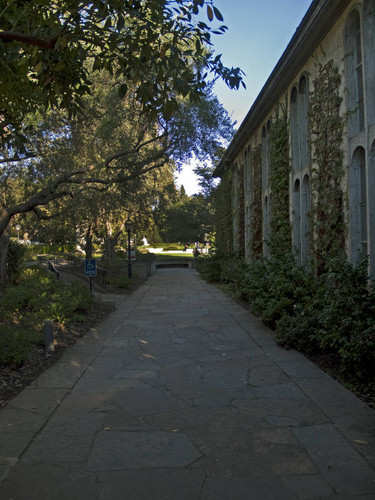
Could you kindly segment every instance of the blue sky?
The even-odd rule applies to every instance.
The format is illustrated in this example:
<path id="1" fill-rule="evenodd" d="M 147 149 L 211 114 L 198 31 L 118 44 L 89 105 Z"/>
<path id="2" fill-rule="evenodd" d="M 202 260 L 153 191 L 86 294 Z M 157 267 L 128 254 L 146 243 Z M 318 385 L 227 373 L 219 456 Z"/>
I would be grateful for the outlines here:
<path id="1" fill-rule="evenodd" d="M 237 91 L 228 89 L 224 83 L 218 82 L 215 87 L 215 91 L 219 99 L 233 119 L 237 121 L 236 128 L 240 125 L 288 44 L 294 33 L 311 4 L 311 0 L 236 0 L 214 0 L 214 4 L 221 12 L 228 30 L 224 35 L 213 36 L 214 49 L 216 54 L 222 54 L 222 61 L 227 66 L 239 67 L 247 74 L 244 78 L 246 90 L 242 88 Z M 191 170 L 192 166 L 186 166 L 177 178 L 177 185 L 183 184 L 188 195 L 199 192 L 195 177 Z"/>

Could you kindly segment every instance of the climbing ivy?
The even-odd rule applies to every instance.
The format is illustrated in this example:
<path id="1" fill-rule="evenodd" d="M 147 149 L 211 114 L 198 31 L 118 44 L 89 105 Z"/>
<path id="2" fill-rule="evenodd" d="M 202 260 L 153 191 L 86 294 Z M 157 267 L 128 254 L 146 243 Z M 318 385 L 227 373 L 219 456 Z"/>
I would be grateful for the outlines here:
<path id="1" fill-rule="evenodd" d="M 226 256 L 233 254 L 233 220 L 232 197 L 232 189 L 233 189 L 231 172 L 229 168 L 225 173 L 218 187 L 216 188 L 214 197 L 215 215 L 215 222 L 216 240 L 215 242 L 217 253 Z"/>
<path id="2" fill-rule="evenodd" d="M 345 242 L 344 195 L 341 185 L 344 176 L 343 155 L 342 145 L 343 139 L 344 119 L 340 114 L 340 108 L 342 101 L 339 90 L 341 81 L 341 77 L 332 60 L 324 65 L 319 64 L 318 75 L 313 82 L 313 89 L 310 94 L 309 109 L 309 122 L 313 157 L 312 180 L 312 191 L 311 224 L 314 260 L 317 273 L 321 274 L 327 270 L 327 263 L 332 259 L 343 255 Z"/>
<path id="3" fill-rule="evenodd" d="M 251 204 L 251 216 L 250 220 L 251 236 L 251 249 L 252 257 L 255 258 L 261 257 L 263 253 L 262 234 L 263 217 L 262 204 L 262 163 L 261 146 L 259 143 L 253 150 L 251 160 L 251 170 L 253 194 Z"/>
<path id="4" fill-rule="evenodd" d="M 245 187 L 244 178 L 244 166 L 242 165 L 239 170 L 238 183 L 237 189 L 238 203 L 238 208 L 237 206 L 238 214 L 238 247 L 236 251 L 237 256 L 244 257 L 245 245 L 245 195 L 244 191 Z"/>
<path id="5" fill-rule="evenodd" d="M 278 109 L 272 123 L 270 131 L 270 170 L 269 179 L 272 196 L 272 206 L 270 223 L 271 229 L 271 236 L 269 246 L 272 256 L 276 258 L 286 253 L 291 251 L 292 246 L 291 233 L 291 227 L 289 217 L 289 181 L 290 169 L 288 124 L 286 108 L 283 106 Z"/>

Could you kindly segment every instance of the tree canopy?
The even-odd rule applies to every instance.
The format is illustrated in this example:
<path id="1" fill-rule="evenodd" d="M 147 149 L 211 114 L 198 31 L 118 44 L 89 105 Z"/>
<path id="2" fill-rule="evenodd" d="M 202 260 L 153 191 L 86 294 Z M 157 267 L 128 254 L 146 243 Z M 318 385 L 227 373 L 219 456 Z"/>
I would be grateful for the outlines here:
<path id="1" fill-rule="evenodd" d="M 126 95 L 130 81 L 137 100 L 145 112 L 155 116 L 161 113 L 169 118 L 177 107 L 176 96 L 196 98 L 206 89 L 208 73 L 214 78 L 220 77 L 232 88 L 237 88 L 242 82 L 241 69 L 224 67 L 220 56 L 207 49 L 211 43 L 211 35 L 224 33 L 227 28 L 223 25 L 215 26 L 212 21 L 223 21 L 222 16 L 211 0 L 19 0 L 6 1 L 2 0 L 0 12 L 0 69 L 2 76 L 0 83 L 0 136 L 2 143 L 15 145 L 15 139 L 20 139 L 28 132 L 26 117 L 53 107 L 65 109 L 72 115 L 79 113 L 84 106 L 83 97 L 90 93 L 93 85 L 92 72 L 105 70 L 117 79 L 117 88 L 120 96 Z M 208 24 L 198 19 L 198 15 L 203 8 L 207 8 Z"/>

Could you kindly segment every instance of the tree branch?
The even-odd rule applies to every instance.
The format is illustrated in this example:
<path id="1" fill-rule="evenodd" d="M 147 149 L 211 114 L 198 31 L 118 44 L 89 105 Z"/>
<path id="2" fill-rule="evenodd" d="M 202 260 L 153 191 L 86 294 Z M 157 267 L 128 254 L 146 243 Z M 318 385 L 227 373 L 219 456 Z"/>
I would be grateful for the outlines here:
<path id="1" fill-rule="evenodd" d="M 119 177 L 116 182 L 127 182 L 145 174 L 146 173 L 155 169 L 160 168 L 165 164 L 167 160 L 165 159 L 158 164 L 155 164 L 140 171 L 134 172 L 134 173 L 124 177 Z"/>
<path id="2" fill-rule="evenodd" d="M 59 35 L 47 40 L 40 39 L 31 35 L 26 35 L 21 33 L 17 33 L 4 31 L 0 31 L 0 38 L 5 42 L 16 41 L 52 50 L 54 48 Z"/>
<path id="3" fill-rule="evenodd" d="M 44 214 L 41 210 L 36 207 L 32 210 L 35 214 L 37 216 L 38 220 L 49 220 L 57 216 L 58 214 L 54 213 L 56 214 L 48 215 Z"/>
<path id="4" fill-rule="evenodd" d="M 105 160 L 105 165 L 108 169 L 110 163 L 114 160 L 132 154 L 139 152 L 141 148 L 142 148 L 154 142 L 156 142 L 168 136 L 166 132 L 161 135 L 155 138 L 153 138 L 139 145 L 131 150 L 124 150 L 120 151 L 109 157 Z"/>

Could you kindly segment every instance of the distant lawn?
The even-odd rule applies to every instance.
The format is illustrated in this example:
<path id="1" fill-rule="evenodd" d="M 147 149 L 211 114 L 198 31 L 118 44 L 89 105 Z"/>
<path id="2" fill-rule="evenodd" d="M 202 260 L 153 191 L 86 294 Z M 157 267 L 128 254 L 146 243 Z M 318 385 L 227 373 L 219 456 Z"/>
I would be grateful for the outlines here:
<path id="1" fill-rule="evenodd" d="M 191 253 L 167 253 L 169 254 L 163 253 L 154 253 L 156 254 L 152 254 L 155 256 L 156 260 L 166 260 L 171 259 L 175 260 L 176 258 L 187 259 L 187 258 L 190 259 L 194 258 L 193 254 Z"/>

